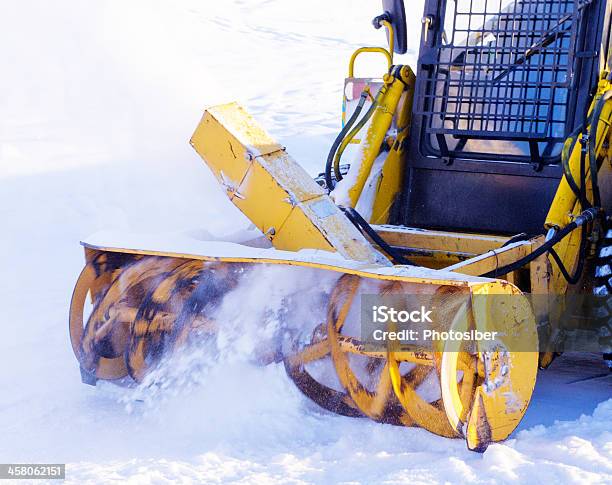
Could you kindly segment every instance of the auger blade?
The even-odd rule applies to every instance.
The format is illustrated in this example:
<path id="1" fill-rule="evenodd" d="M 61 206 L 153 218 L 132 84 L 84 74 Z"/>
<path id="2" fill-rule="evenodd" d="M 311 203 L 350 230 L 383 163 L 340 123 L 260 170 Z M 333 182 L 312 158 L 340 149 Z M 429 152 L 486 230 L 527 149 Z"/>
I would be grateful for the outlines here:
<path id="1" fill-rule="evenodd" d="M 244 248 L 216 243 L 193 255 L 186 251 L 166 252 L 86 244 L 87 264 L 76 285 L 71 306 L 70 331 L 73 347 L 86 381 L 127 379 L 139 382 L 170 352 L 178 352 L 189 340 L 196 345 L 214 341 L 226 323 L 218 309 L 233 291 L 247 291 L 254 268 L 292 267 L 297 277 L 309 274 L 321 282 L 323 307 L 306 315 L 318 315 L 299 332 L 288 321 L 277 346 L 266 351 L 271 357 L 260 361 L 283 361 L 288 375 L 304 394 L 328 411 L 348 416 L 364 416 L 384 423 L 422 427 L 440 436 L 465 438 L 470 449 L 482 452 L 490 442 L 503 440 L 516 428 L 525 411 L 535 384 L 538 355 L 534 352 L 515 352 L 517 332 L 503 333 L 493 349 L 439 343 L 427 350 L 416 350 L 391 342 L 373 348 L 364 337 L 360 317 L 364 295 L 399 296 L 408 304 L 425 300 L 438 310 L 438 327 L 449 331 L 522 329 L 519 337 L 537 340 L 534 317 L 524 296 L 513 285 L 440 271 L 403 267 L 382 267 L 339 260 L 324 260 L 318 253 L 298 256 L 280 251 Z M 477 298 L 487 294 L 513 297 L 506 306 Z M 88 292 L 92 296 L 93 310 L 85 322 L 82 309 Z M 299 305 L 300 296 L 292 296 Z"/>

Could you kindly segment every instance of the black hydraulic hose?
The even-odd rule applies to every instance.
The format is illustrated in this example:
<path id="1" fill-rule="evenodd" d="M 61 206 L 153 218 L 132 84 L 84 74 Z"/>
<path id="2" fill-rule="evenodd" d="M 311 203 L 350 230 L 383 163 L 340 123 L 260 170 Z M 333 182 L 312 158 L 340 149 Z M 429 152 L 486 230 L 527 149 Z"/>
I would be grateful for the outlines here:
<path id="1" fill-rule="evenodd" d="M 586 161 L 588 149 L 588 139 L 581 139 L 581 148 L 579 173 L 580 177 L 580 189 L 579 198 L 582 210 L 592 207 L 592 205 L 589 201 L 587 196 L 586 181 Z"/>
<path id="2" fill-rule="evenodd" d="M 570 188 L 580 202 L 582 207 L 586 209 L 590 206 L 583 192 L 574 179 L 569 164 L 569 159 L 578 140 L 576 137 L 585 129 L 581 126 L 569 135 L 567 140 L 563 148 L 561 156 L 561 161 L 564 174 Z"/>
<path id="3" fill-rule="evenodd" d="M 547 252 L 567 236 L 575 229 L 595 220 L 600 213 L 601 209 L 597 207 L 592 207 L 584 211 L 566 226 L 557 232 L 547 241 L 528 255 L 510 264 L 481 275 L 482 277 L 495 278 L 499 275 L 504 275 L 519 269 L 537 258 L 541 255 Z"/>
<path id="4" fill-rule="evenodd" d="M 341 143 L 334 156 L 333 164 L 334 172 L 337 181 L 341 181 L 343 177 L 340 171 L 340 159 L 346 146 L 358 133 L 373 115 L 379 105 L 382 94 L 382 89 L 373 101 L 368 110 L 359 122 L 355 126 Z"/>
<path id="5" fill-rule="evenodd" d="M 354 112 L 340 132 L 334 141 L 327 158 L 325 170 L 325 180 L 327 187 L 331 192 L 335 186 L 331 175 L 335 154 L 342 141 L 347 134 L 348 133 L 360 114 L 363 107 L 368 96 L 368 92 L 364 91 L 361 94 L 358 104 Z"/>
<path id="6" fill-rule="evenodd" d="M 589 127 L 588 131 L 581 127 L 576 130 L 568 137 L 568 141 L 562 151 L 562 165 L 566 179 L 571 189 L 579 200 L 582 207 L 587 208 L 592 207 L 587 197 L 586 182 L 586 159 L 588 154 L 589 168 L 593 193 L 593 205 L 601 208 L 601 197 L 598 182 L 598 171 L 596 155 L 597 137 L 597 131 L 604 105 L 612 96 L 612 91 L 606 91 L 600 97 L 594 107 L 588 123 Z M 571 275 L 556 251 L 551 246 L 549 253 L 557 264 L 561 273 L 569 284 L 575 284 L 579 282 L 585 263 L 588 240 L 586 227 L 582 226 L 577 266 L 575 272 Z M 582 146 L 580 156 L 580 187 L 576 184 L 569 167 L 569 155 L 573 150 L 576 142 L 575 138 L 580 131 L 588 133 L 579 140 Z"/>
<path id="7" fill-rule="evenodd" d="M 582 274 L 584 267 L 586 257 L 587 241 L 588 243 L 586 227 L 584 225 L 581 229 L 581 238 L 578 263 L 575 271 L 573 275 L 570 275 L 563 262 L 556 251 L 552 247 L 549 251 L 551 255 L 557 264 L 562 274 L 568 283 L 572 285 L 578 283 Z"/>
<path id="8" fill-rule="evenodd" d="M 381 238 L 372 227 L 354 208 L 348 207 L 339 207 L 354 225 L 372 239 L 376 245 L 378 245 L 383 251 L 389 255 L 395 264 L 417 266 L 416 264 L 403 256 Z"/>
<path id="9" fill-rule="evenodd" d="M 612 98 L 612 91 L 605 91 L 597 101 L 590 116 L 588 132 L 584 127 L 577 129 L 568 137 L 568 141 L 562 151 L 562 165 L 567 182 L 583 208 L 589 208 L 593 206 L 601 208 L 601 197 L 598 182 L 598 171 L 596 155 L 597 139 L 597 131 L 603 109 L 606 101 Z M 575 284 L 579 282 L 585 264 L 588 241 L 586 227 L 582 226 L 577 268 L 572 276 L 552 246 L 548 251 L 557 264 L 561 273 L 569 284 Z M 576 140 L 579 131 L 587 131 L 580 141 L 582 146 L 580 156 L 580 187 L 576 184 L 569 167 L 569 155 L 573 150 Z M 591 205 L 587 197 L 586 182 L 586 160 L 588 154 L 589 172 L 591 179 L 593 194 L 593 204 Z M 498 269 L 495 274 L 500 274 Z"/>
<path id="10" fill-rule="evenodd" d="M 580 279 L 585 264 L 587 245 L 587 233 L 586 226 L 581 226 L 581 237 L 578 255 L 578 261 L 576 269 L 573 275 L 570 275 L 563 262 L 554 248 L 550 248 L 549 252 L 557 264 L 561 273 L 569 284 L 576 284 Z M 580 140 L 582 146 L 580 160 L 580 189 L 576 195 L 583 209 L 592 207 L 587 197 L 586 182 L 586 168 L 587 142 L 584 138 Z"/>
<path id="11" fill-rule="evenodd" d="M 527 233 L 521 233 L 514 236 L 513 236 L 509 239 L 501 246 L 502 248 L 507 246 L 516 242 L 527 240 L 531 238 Z"/>
<path id="12" fill-rule="evenodd" d="M 581 237 L 578 255 L 578 261 L 575 273 L 571 276 L 564 265 L 562 260 L 552 247 L 549 252 L 556 262 L 563 276 L 569 284 L 575 284 L 579 281 L 583 271 L 586 258 L 587 244 L 588 243 L 586 226 L 581 226 Z M 579 197 L 583 210 L 592 207 L 587 197 L 586 178 L 586 161 L 587 151 L 585 145 L 587 141 L 581 140 L 582 147 L 581 151 L 580 168 L 580 192 Z"/>
<path id="13" fill-rule="evenodd" d="M 599 124 L 602 111 L 605 104 L 612 96 L 612 90 L 608 90 L 601 95 L 593 110 L 589 133 L 589 141 L 588 145 L 590 169 L 592 184 L 594 206 L 601 207 L 601 197 L 598 184 L 598 170 L 596 156 L 596 147 L 597 129 Z"/>

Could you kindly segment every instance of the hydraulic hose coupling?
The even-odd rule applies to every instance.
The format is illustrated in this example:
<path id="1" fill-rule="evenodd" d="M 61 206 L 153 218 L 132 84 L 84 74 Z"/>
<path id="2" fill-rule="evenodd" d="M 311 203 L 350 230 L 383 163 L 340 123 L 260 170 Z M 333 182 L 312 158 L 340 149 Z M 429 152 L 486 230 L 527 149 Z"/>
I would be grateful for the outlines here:
<path id="1" fill-rule="evenodd" d="M 391 16 L 388 11 L 387 13 L 386 10 L 384 13 L 380 15 L 375 17 L 372 21 L 372 25 L 373 25 L 375 29 L 379 29 L 384 25 L 383 22 L 384 21 L 391 23 L 392 19 L 391 20 Z"/>
<path id="2" fill-rule="evenodd" d="M 499 275 L 503 275 L 516 270 L 524 266 L 546 252 L 550 251 L 557 243 L 567 236 L 574 230 L 583 225 L 596 219 L 602 210 L 598 207 L 592 207 L 585 210 L 579 215 L 569 224 L 563 228 L 553 233 L 549 231 L 545 242 L 531 253 L 515 262 L 481 275 L 484 277 L 491 277 L 495 278 Z"/>
<path id="3" fill-rule="evenodd" d="M 593 207 L 583 211 L 580 215 L 578 215 L 574 221 L 576 226 L 580 227 L 586 223 L 594 221 L 598 216 L 601 210 L 601 209 L 597 207 Z"/>

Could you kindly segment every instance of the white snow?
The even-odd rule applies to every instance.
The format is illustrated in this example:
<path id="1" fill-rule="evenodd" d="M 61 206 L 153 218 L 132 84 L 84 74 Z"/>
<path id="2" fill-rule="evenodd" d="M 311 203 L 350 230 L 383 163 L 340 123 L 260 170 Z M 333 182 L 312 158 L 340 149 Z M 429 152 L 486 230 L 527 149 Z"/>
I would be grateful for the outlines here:
<path id="1" fill-rule="evenodd" d="M 375 159 L 368 177 L 365 184 L 361 195 L 355 208 L 360 215 L 367 221 L 372 222 L 371 218 L 378 189 L 380 185 L 383 167 L 388 152 L 383 152 Z"/>
<path id="2" fill-rule="evenodd" d="M 176 233 L 201 240 L 241 239 L 250 223 L 231 205 L 188 142 L 205 106 L 239 100 L 312 175 L 320 170 L 340 123 L 341 93 L 349 55 L 359 44 L 380 44 L 384 35 L 369 26 L 380 5 L 377 1 L 186 0 L 2 1 L 0 20 L 0 54 L 3 64 L 0 86 L 0 288 L 2 299 L 2 337 L 0 341 L 0 462 L 68 462 L 66 483 L 455 483 L 612 483 L 612 394 L 609 380 L 601 379 L 572 384 L 574 360 L 542 375 L 524 422 L 509 441 L 491 446 L 484 455 L 469 453 L 461 441 L 446 440 L 419 429 L 399 428 L 327 414 L 303 397 L 286 376 L 281 364 L 258 368 L 249 361 L 253 345 L 275 328 L 273 319 L 258 331 L 248 324 L 266 316 L 258 305 L 280 298 L 290 276 L 284 272 L 267 274 L 255 294 L 236 294 L 228 337 L 230 351 L 211 364 L 198 348 L 179 356 L 175 366 L 166 366 L 153 387 L 128 390 L 104 383 L 95 388 L 82 384 L 68 338 L 67 311 L 72 288 L 84 260 L 80 240 L 101 229 L 115 232 Z M 414 63 L 423 2 L 407 2 L 411 52 L 402 61 Z M 359 72 L 376 76 L 382 67 L 376 60 L 360 60 Z M 290 291 L 317 287 L 306 278 Z M 593 360 L 589 372 L 602 372 Z"/>

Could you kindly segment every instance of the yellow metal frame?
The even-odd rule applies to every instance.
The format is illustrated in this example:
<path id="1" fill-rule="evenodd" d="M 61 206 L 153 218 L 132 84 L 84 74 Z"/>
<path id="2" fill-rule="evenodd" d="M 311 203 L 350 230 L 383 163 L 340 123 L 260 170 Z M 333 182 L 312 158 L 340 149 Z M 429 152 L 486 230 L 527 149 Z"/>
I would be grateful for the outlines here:
<path id="1" fill-rule="evenodd" d="M 503 248 L 501 247 L 509 238 L 501 236 L 488 236 L 473 234 L 464 234 L 442 231 L 427 231 L 405 228 L 396 228 L 388 226 L 377 226 L 376 230 L 388 244 L 404 249 L 407 255 L 416 262 L 432 268 L 441 268 L 472 275 L 485 274 L 529 255 L 544 242 L 544 237 L 538 237 Z M 568 284 L 555 261 L 543 254 L 528 266 L 531 281 L 529 290 L 533 293 L 565 294 L 568 290 Z M 549 228 L 563 228 L 581 213 L 583 209 L 564 176 L 561 181 L 548 213 L 545 226 Z M 605 157 L 608 161 L 612 159 L 612 144 L 610 143 L 612 118 L 612 100 L 604 106 L 597 128 L 596 157 Z M 567 269 L 573 270 L 578 259 L 580 240 L 580 230 L 576 230 L 554 247 Z M 576 181 L 580 181 L 580 143 L 577 142 L 569 158 L 569 167 Z M 608 72 L 603 72 L 590 111 L 604 93 L 612 89 L 612 83 L 607 80 Z M 512 274 L 500 276 L 513 283 L 516 277 Z M 587 183 L 590 184 L 589 169 L 590 164 L 586 163 Z M 592 198 L 592 189 L 587 185 L 587 195 Z M 604 163 L 599 172 L 607 170 Z M 375 222 L 384 224 L 384 220 Z M 377 199 L 385 196 L 380 194 Z"/>
<path id="2" fill-rule="evenodd" d="M 397 137 L 393 140 L 389 140 L 391 146 L 387 157 L 384 163 L 381 175 L 376 188 L 376 197 L 374 201 L 370 223 L 377 224 L 384 224 L 388 222 L 393 205 L 396 203 L 403 186 L 404 178 L 404 148 L 410 132 L 410 127 L 416 78 L 411 69 L 407 68 L 403 73 L 404 91 L 399 103 L 397 115 Z"/>
<path id="3" fill-rule="evenodd" d="M 394 43 L 394 30 L 392 25 L 387 21 L 384 20 L 381 22 L 387 30 L 389 37 L 389 48 L 387 49 L 380 47 L 361 47 L 354 51 L 349 60 L 348 77 L 353 79 L 354 75 L 354 65 L 357 57 L 363 53 L 380 53 L 386 58 L 388 67 L 387 71 L 389 71 L 393 65 Z"/>
<path id="4" fill-rule="evenodd" d="M 568 224 L 583 210 L 577 202 L 576 196 L 571 189 L 566 177 L 563 176 L 547 216 L 545 226 L 548 228 L 562 228 Z M 597 127 L 596 136 L 597 141 L 596 152 L 600 155 L 609 136 L 610 130 L 610 121 L 612 118 L 612 103 L 607 103 L 604 107 Z M 581 157 L 580 148 L 580 141 L 575 143 L 569 159 L 569 166 L 572 176 L 578 185 L 580 182 L 580 161 Z M 591 114 L 595 104 L 606 92 L 612 90 L 612 83 L 605 78 L 599 81 L 597 93 L 589 110 L 589 115 Z M 589 175 L 591 169 L 587 162 L 586 167 L 587 182 L 591 181 Z M 591 189 L 590 184 L 586 186 L 589 194 Z M 577 139 L 579 140 L 582 134 L 578 134 Z M 610 148 L 608 148 L 608 156 L 610 153 Z"/>
<path id="5" fill-rule="evenodd" d="M 545 227 L 555 229 L 563 228 L 572 221 L 584 210 L 568 183 L 567 179 L 564 174 L 557 190 L 546 219 Z M 607 102 L 604 106 L 596 130 L 596 158 L 604 156 L 609 160 L 612 155 L 612 148 L 609 142 L 612 131 L 610 127 L 612 116 L 612 102 Z M 578 261 L 581 234 L 580 230 L 576 230 L 554 247 L 565 267 L 572 271 Z M 580 141 L 576 141 L 569 158 L 569 168 L 573 178 L 579 186 L 580 182 L 580 172 L 581 150 Z M 552 279 L 554 292 L 561 295 L 567 291 L 568 285 L 555 261 L 551 260 L 553 271 Z M 607 79 L 609 74 L 605 71 L 601 74 L 596 95 L 589 110 L 590 115 L 599 99 L 607 92 L 612 90 L 612 83 Z M 585 167 L 587 186 L 587 197 L 592 199 L 592 188 L 590 184 L 590 163 L 586 162 Z M 581 138 L 582 134 L 578 134 L 577 139 Z"/>
<path id="6" fill-rule="evenodd" d="M 378 156 L 384 143 L 396 112 L 401 98 L 408 86 L 414 86 L 414 75 L 408 66 L 402 66 L 399 70 L 397 77 L 387 73 L 383 78 L 384 84 L 376 98 L 376 107 L 362 144 L 363 148 L 356 163 L 359 168 L 353 184 L 348 189 L 348 205 L 355 207 L 360 197 L 364 187 L 369 177 L 375 160 Z M 400 159 L 396 159 L 395 165 L 399 165 Z M 408 121 L 405 114 L 403 122 Z M 396 153 L 401 146 L 397 145 Z"/>
<path id="7" fill-rule="evenodd" d="M 379 47 L 361 47 L 354 51 L 350 59 L 348 73 L 349 78 L 354 78 L 354 64 L 358 56 L 364 53 L 379 53 L 383 55 L 387 59 L 388 71 L 392 66 L 392 57 L 387 49 Z"/>

